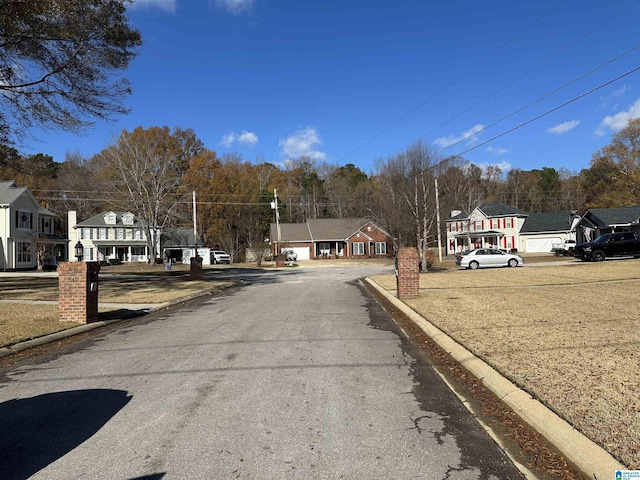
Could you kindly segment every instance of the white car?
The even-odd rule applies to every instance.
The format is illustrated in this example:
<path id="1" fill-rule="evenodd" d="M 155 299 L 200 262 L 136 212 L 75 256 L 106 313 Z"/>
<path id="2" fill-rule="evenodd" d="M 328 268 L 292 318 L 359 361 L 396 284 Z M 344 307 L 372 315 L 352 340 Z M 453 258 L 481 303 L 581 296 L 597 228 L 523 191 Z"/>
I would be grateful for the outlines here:
<path id="1" fill-rule="evenodd" d="M 230 255 L 223 251 L 219 251 L 213 250 L 211 252 L 211 263 L 214 264 L 230 264 L 231 260 Z"/>
<path id="2" fill-rule="evenodd" d="M 510 254 L 500 250 L 492 248 L 480 248 L 462 254 L 456 262 L 460 266 L 474 270 L 483 267 L 499 267 L 506 266 L 513 267 L 522 266 L 524 262 L 523 258 L 514 254 Z"/>

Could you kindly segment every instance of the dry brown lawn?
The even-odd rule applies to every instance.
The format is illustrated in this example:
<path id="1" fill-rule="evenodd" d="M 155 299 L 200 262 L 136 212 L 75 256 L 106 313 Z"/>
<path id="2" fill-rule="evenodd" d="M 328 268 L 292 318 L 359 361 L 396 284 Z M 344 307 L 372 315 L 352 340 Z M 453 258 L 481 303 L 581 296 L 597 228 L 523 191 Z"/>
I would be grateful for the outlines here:
<path id="1" fill-rule="evenodd" d="M 630 468 L 640 468 L 640 312 L 636 307 L 637 295 L 640 290 L 640 260 L 624 260 L 599 263 L 579 263 L 564 265 L 490 269 L 474 271 L 454 270 L 422 274 L 420 278 L 421 293 L 418 299 L 405 301 L 414 310 L 545 404 L 587 436 L 606 449 Z M 373 276 L 376 282 L 388 290 L 396 290 L 395 276 Z"/>
<path id="2" fill-rule="evenodd" d="M 0 347 L 13 344 L 77 326 L 75 323 L 58 321 L 58 304 L 34 304 L 29 301 L 58 301 L 58 278 L 34 277 L 27 279 L 23 276 L 0 278 L 0 300 L 11 301 L 0 303 Z M 208 280 L 191 280 L 184 276 L 184 272 L 163 272 L 157 267 L 150 272 L 125 270 L 119 272 L 132 274 L 125 277 L 100 277 L 99 292 L 99 312 L 101 320 L 111 318 L 118 307 L 111 307 L 103 305 L 108 303 L 129 304 L 161 304 L 187 297 L 205 291 L 212 291 L 230 283 Z M 148 273 L 156 274 L 149 277 Z"/>

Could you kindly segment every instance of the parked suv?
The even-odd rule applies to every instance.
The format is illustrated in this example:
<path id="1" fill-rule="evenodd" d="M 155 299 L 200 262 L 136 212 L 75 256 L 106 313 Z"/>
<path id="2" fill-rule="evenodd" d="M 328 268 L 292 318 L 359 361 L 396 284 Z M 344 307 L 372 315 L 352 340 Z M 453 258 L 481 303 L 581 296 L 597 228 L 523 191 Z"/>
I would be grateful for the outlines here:
<path id="1" fill-rule="evenodd" d="M 625 256 L 640 256 L 640 238 L 637 232 L 622 232 L 618 233 L 608 233 L 600 236 L 592 242 L 579 244 L 575 246 L 573 253 L 574 257 L 579 258 L 584 261 L 603 261 L 606 257 Z"/>
<path id="2" fill-rule="evenodd" d="M 224 251 L 220 251 L 212 250 L 211 253 L 211 263 L 214 264 L 229 264 L 231 263 L 231 259 L 229 255 L 225 252 Z"/>

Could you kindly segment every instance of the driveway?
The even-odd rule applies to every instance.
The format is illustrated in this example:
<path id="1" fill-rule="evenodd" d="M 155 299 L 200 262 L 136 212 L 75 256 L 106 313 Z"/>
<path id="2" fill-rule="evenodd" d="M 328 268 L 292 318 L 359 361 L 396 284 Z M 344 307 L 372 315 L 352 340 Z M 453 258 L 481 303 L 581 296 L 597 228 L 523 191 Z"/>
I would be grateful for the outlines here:
<path id="1" fill-rule="evenodd" d="M 180 309 L 161 312 L 70 342 L 59 350 L 14 363 L 0 370 L 0 447 L 0 478 L 71 479 L 214 479 L 237 478 L 280 479 L 446 479 L 511 479 L 524 478 L 395 326 L 387 314 L 367 296 L 358 279 L 372 274 L 393 272 L 393 267 L 337 267 L 284 270 L 245 276 L 244 285 L 221 296 L 191 302 Z"/>

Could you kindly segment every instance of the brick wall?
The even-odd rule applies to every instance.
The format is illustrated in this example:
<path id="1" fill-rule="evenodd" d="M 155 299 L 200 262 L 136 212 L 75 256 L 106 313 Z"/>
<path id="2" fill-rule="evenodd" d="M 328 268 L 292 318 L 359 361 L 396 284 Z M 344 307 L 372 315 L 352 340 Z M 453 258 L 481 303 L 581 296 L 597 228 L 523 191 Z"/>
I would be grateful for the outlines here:
<path id="1" fill-rule="evenodd" d="M 89 323 L 98 321 L 98 279 L 100 266 L 98 262 L 63 262 L 58 266 L 59 286 L 59 320 L 81 323 Z"/>
<path id="2" fill-rule="evenodd" d="M 397 299 L 407 299 L 419 297 L 419 258 L 417 250 L 412 247 L 403 247 L 399 249 L 397 257 Z"/>

